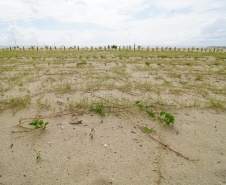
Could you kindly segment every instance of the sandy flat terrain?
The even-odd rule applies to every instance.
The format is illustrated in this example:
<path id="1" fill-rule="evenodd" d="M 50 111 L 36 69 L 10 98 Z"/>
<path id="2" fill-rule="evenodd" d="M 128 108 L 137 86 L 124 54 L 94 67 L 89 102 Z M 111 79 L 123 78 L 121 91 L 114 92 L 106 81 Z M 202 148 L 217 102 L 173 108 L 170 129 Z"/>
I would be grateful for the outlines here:
<path id="1" fill-rule="evenodd" d="M 226 184 L 226 134 L 226 106 L 225 102 L 226 88 L 226 57 L 225 53 L 176 51 L 73 51 L 45 51 L 6 51 L 0 50 L 1 68 L 0 79 L 0 127 L 0 184 L 82 184 L 86 185 L 119 184 Z M 38 119 L 49 123 L 45 129 L 35 129 L 28 124 Z M 167 123 L 165 117 L 160 115 L 162 111 L 174 117 L 175 121 Z"/>

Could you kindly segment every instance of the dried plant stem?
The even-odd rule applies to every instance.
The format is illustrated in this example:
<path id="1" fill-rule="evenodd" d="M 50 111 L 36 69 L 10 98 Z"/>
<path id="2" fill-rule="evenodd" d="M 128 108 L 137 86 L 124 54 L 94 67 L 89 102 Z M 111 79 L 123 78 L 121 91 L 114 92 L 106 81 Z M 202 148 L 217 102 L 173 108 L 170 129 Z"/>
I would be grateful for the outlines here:
<path id="1" fill-rule="evenodd" d="M 161 154 L 161 148 L 162 146 L 159 142 L 159 177 L 157 183 L 158 184 L 160 184 L 161 178 L 161 169 L 162 165 Z M 160 134 L 159 138 L 160 140 L 161 132 Z"/>
<path id="2" fill-rule="evenodd" d="M 178 152 L 172 149 L 167 145 L 156 139 L 149 134 L 149 138 L 150 137 L 154 140 L 156 141 L 170 150 L 174 152 L 182 157 L 187 160 L 192 161 L 197 161 L 199 160 L 188 159 L 190 158 L 186 157 Z M 142 126 L 137 126 L 143 131 L 144 133 L 143 128 Z"/>

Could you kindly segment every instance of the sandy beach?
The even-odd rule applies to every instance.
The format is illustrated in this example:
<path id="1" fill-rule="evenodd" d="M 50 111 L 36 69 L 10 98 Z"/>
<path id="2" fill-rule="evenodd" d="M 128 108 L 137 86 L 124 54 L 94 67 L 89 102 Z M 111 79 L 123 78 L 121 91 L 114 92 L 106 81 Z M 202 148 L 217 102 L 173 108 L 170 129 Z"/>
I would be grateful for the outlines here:
<path id="1" fill-rule="evenodd" d="M 226 72 L 226 52 L 175 51 L 147 50 L 134 51 L 114 50 L 95 50 L 91 51 L 79 50 L 25 50 L 14 50 L 10 51 L 0 50 L 0 91 L 1 95 L 0 100 L 0 184 L 4 185 L 17 184 L 25 185 L 36 184 L 60 184 L 97 185 L 113 184 L 117 185 L 126 184 L 141 185 L 164 184 L 206 184 L 217 185 L 226 184 L 226 128 L 225 124 L 226 116 Z M 46 129 L 40 128 L 36 129 L 31 125 L 27 125 L 36 120 L 43 120 L 44 124 L 48 122 Z M 164 115 L 168 115 L 174 118 L 170 120 Z"/>

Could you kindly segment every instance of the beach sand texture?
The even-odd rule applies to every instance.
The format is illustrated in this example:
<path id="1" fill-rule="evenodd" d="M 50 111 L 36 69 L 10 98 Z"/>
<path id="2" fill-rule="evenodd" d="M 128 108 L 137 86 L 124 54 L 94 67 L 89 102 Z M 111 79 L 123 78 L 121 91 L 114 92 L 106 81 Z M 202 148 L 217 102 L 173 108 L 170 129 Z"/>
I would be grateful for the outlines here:
<path id="1" fill-rule="evenodd" d="M 225 124 L 226 116 L 226 87 L 226 57 L 225 53 L 169 51 L 112 51 L 96 50 L 92 51 L 76 50 L 66 50 L 48 51 L 43 49 L 39 51 L 34 50 L 20 51 L 0 51 L 1 70 L 0 77 L 0 112 L 0 184 L 77 184 L 81 185 L 126 184 L 226 184 L 226 128 Z M 49 122 L 45 129 L 32 129 L 28 124 L 37 119 Z M 174 123 L 166 124 L 163 116 L 158 117 L 162 111 L 173 115 L 175 119 Z M 153 118 L 147 112 L 155 114 Z"/>

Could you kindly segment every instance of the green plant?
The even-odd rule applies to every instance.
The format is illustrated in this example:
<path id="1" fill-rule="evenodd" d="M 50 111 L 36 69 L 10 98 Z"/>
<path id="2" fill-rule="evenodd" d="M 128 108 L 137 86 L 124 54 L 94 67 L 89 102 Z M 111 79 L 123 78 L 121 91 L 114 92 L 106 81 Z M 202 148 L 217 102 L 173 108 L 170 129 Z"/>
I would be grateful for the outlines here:
<path id="1" fill-rule="evenodd" d="M 71 85 L 67 84 L 65 90 L 71 90 Z"/>
<path id="2" fill-rule="evenodd" d="M 196 79 L 194 80 L 199 81 L 203 80 L 202 79 L 202 76 L 201 75 L 197 75 Z"/>
<path id="3" fill-rule="evenodd" d="M 48 122 L 44 123 L 44 121 L 42 120 L 36 119 L 35 121 L 28 124 L 29 125 L 34 126 L 34 129 L 37 129 L 42 128 L 44 131 L 46 128 L 46 126 L 50 123 Z"/>
<path id="4" fill-rule="evenodd" d="M 31 101 L 30 92 L 28 89 L 27 92 L 28 94 L 23 97 L 20 96 L 20 97 L 9 98 L 8 100 L 4 100 L 4 101 L 7 105 L 7 107 L 13 109 L 13 114 L 14 114 L 18 111 L 24 108 L 29 104 L 30 104 Z"/>
<path id="5" fill-rule="evenodd" d="M 141 108 L 144 106 L 140 104 L 139 105 L 138 103 L 138 107 Z"/>
<path id="6" fill-rule="evenodd" d="M 36 154 L 36 158 L 37 160 L 41 159 L 41 151 L 38 151 Z"/>
<path id="7" fill-rule="evenodd" d="M 160 112 L 159 116 L 158 117 L 158 118 L 160 122 L 164 122 L 168 125 L 170 125 L 170 123 L 174 124 L 175 119 L 174 116 L 168 113 L 164 112 Z"/>
<path id="8" fill-rule="evenodd" d="M 186 63 L 184 64 L 190 66 L 192 64 L 190 63 Z"/>
<path id="9" fill-rule="evenodd" d="M 77 66 L 81 65 L 85 65 L 87 63 L 85 62 L 80 62 L 82 63 L 77 63 Z"/>
<path id="10" fill-rule="evenodd" d="M 150 129 L 146 128 L 148 127 L 143 127 L 143 131 L 147 133 L 151 133 L 154 132 L 154 127 L 153 127 Z"/>
<path id="11" fill-rule="evenodd" d="M 23 81 L 22 81 L 17 85 L 22 86 L 23 86 Z"/>
<path id="12" fill-rule="evenodd" d="M 136 103 L 139 108 L 143 108 L 143 105 L 139 103 L 141 102 L 139 101 L 134 102 Z"/>
<path id="13" fill-rule="evenodd" d="M 164 55 L 162 56 L 157 56 L 161 58 L 166 58 L 168 57 Z"/>
<path id="14" fill-rule="evenodd" d="M 103 107 L 103 103 L 98 104 L 95 108 L 91 107 L 89 107 L 89 109 L 98 113 L 102 116 L 104 116 L 105 115 Z"/>
<path id="15" fill-rule="evenodd" d="M 155 117 L 155 114 L 151 112 L 147 111 L 146 112 L 147 114 L 152 117 Z"/>
<path id="16" fill-rule="evenodd" d="M 145 64 L 149 66 L 150 64 L 150 62 L 145 62 Z"/>
<path id="17" fill-rule="evenodd" d="M 89 135 L 91 139 L 93 138 L 93 134 L 92 131 Z"/>

